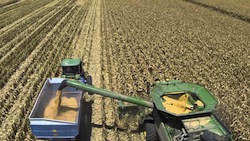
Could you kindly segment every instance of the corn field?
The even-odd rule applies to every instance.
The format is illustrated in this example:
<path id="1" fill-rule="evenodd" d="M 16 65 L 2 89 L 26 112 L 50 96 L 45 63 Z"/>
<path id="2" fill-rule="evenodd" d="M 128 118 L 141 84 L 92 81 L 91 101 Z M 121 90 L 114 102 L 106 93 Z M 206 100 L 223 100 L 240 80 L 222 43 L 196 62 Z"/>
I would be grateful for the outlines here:
<path id="1" fill-rule="evenodd" d="M 203 85 L 212 92 L 219 102 L 218 106 L 215 112 L 218 117 L 232 132 L 234 140 L 245 141 L 250 140 L 250 50 L 250 1 L 246 0 L 22 0 L 18 1 L 4 0 L 0 5 L 0 128 L 0 140 L 7 141 L 26 141 L 37 140 L 31 133 L 28 117 L 45 80 L 49 77 L 57 77 L 61 75 L 60 60 L 67 58 L 79 58 L 83 60 L 85 69 L 92 77 L 94 86 L 107 89 L 127 95 L 150 100 L 150 96 L 146 94 L 148 81 L 152 84 L 157 80 L 178 79 Z M 93 103 L 91 106 L 92 110 L 90 140 L 131 141 L 144 140 L 144 134 L 138 131 L 139 116 L 120 119 L 117 110 L 117 101 L 94 94 L 90 99 Z"/>

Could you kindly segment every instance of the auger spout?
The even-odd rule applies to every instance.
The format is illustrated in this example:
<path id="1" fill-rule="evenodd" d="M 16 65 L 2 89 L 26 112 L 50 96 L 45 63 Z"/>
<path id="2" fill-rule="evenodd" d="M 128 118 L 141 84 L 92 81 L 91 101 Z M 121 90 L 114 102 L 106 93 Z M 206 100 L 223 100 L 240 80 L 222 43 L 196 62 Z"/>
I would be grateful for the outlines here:
<path id="1" fill-rule="evenodd" d="M 103 96 L 112 98 L 127 102 L 135 104 L 141 106 L 152 108 L 154 108 L 154 104 L 152 102 L 146 101 L 141 99 L 128 96 L 117 93 L 107 90 L 99 88 L 97 88 L 93 86 L 86 84 L 84 84 L 80 82 L 74 80 L 70 80 L 64 79 L 66 80 L 63 80 L 58 89 L 58 91 L 63 91 L 61 90 L 67 86 L 68 86 L 76 88 L 83 90 L 87 92 L 95 93 Z"/>

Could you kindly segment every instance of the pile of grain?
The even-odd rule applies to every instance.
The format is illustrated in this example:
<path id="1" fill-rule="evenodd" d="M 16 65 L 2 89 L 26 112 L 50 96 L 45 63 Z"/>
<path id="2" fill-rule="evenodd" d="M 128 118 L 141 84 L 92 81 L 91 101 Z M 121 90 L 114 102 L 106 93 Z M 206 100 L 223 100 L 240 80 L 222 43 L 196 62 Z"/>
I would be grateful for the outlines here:
<path id="1" fill-rule="evenodd" d="M 51 100 L 45 109 L 44 114 L 44 118 L 54 119 L 68 121 L 76 121 L 77 111 L 78 108 L 76 99 L 75 98 L 71 98 L 63 97 L 61 99 L 61 103 L 59 107 L 57 109 L 57 106 L 55 102 L 58 99 L 56 98 L 51 99 Z"/>

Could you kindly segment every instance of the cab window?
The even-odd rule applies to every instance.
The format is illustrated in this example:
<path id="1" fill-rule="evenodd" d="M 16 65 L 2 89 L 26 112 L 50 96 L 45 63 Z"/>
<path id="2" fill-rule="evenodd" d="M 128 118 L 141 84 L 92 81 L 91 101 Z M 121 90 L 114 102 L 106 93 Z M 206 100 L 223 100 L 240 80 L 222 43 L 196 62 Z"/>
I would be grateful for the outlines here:
<path id="1" fill-rule="evenodd" d="M 70 75 L 68 74 L 74 75 L 80 73 L 78 71 L 78 69 L 79 71 L 78 66 L 66 66 L 68 67 L 63 67 L 63 74 L 67 74 Z"/>

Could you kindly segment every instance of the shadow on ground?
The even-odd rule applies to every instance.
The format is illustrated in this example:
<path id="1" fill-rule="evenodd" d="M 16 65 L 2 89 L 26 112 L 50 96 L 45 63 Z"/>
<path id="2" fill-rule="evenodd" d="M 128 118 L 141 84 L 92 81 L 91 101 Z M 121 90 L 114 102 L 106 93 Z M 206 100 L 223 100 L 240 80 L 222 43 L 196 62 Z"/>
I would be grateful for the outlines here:
<path id="1" fill-rule="evenodd" d="M 83 99 L 82 104 L 82 112 L 80 117 L 81 117 L 80 121 L 80 125 L 79 134 L 76 138 L 76 141 L 90 141 L 91 138 L 92 126 L 91 120 L 92 116 L 92 107 L 93 101 L 91 100 L 87 102 L 85 99 Z"/>

